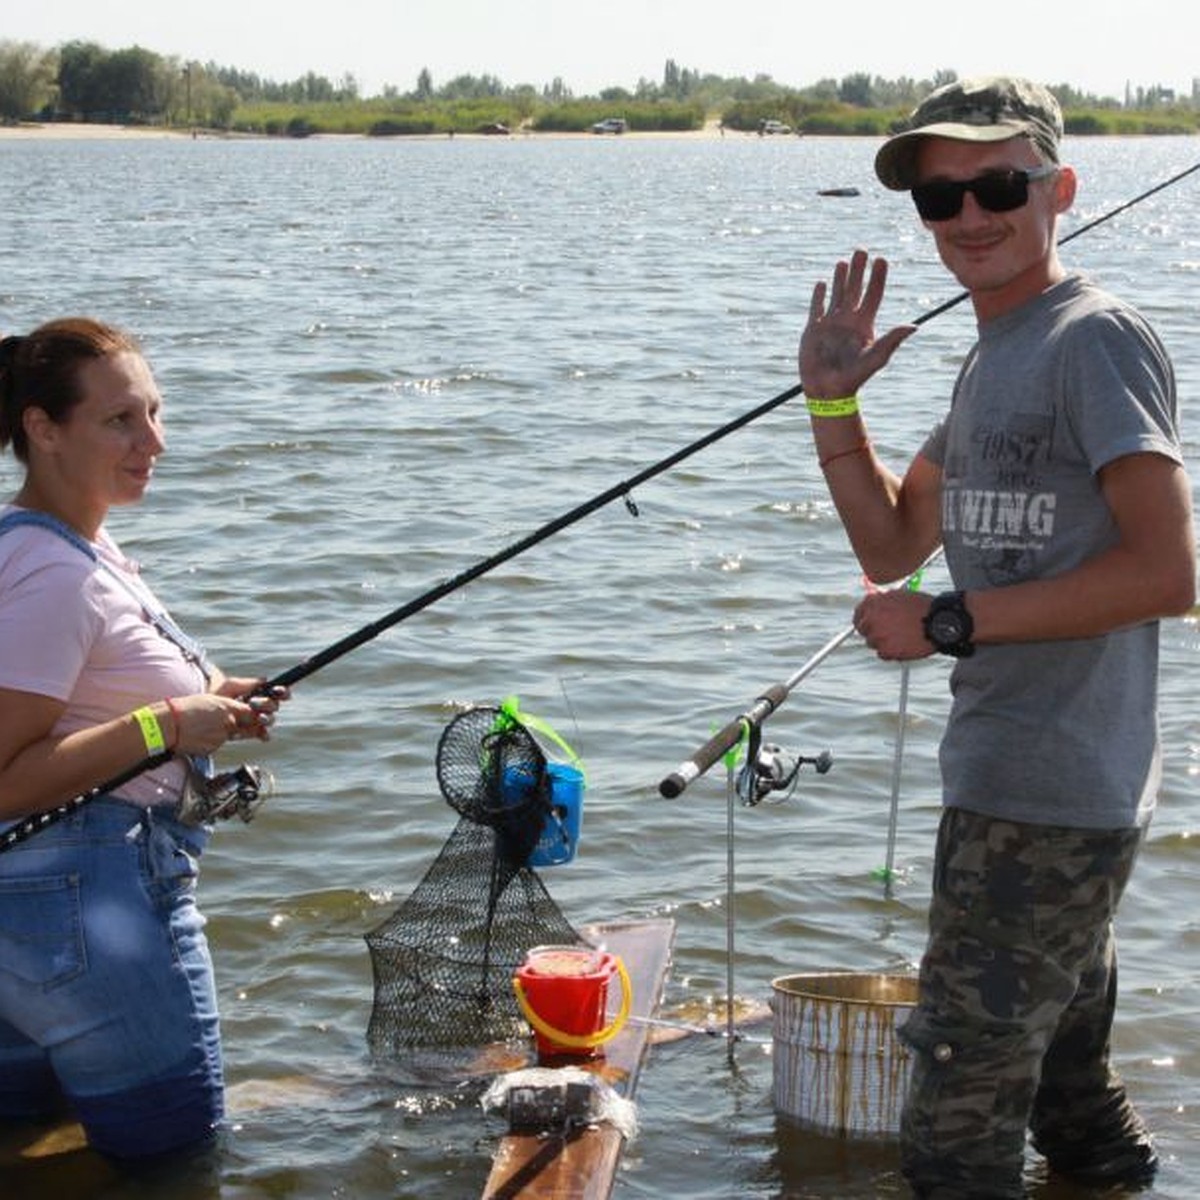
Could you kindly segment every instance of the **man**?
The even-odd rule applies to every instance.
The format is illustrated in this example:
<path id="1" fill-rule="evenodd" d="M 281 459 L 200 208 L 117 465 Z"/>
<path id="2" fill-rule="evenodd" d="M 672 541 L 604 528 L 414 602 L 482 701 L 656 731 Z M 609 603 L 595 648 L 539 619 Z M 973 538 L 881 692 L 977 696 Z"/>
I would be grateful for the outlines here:
<path id="1" fill-rule="evenodd" d="M 1048 91 L 1020 79 L 992 78 L 954 83 L 930 95 L 877 154 L 876 173 L 887 188 L 909 191 L 945 265 L 970 294 L 979 336 L 961 368 L 947 413 L 900 479 L 877 460 L 856 395 L 915 328 L 874 333 L 888 266 L 858 250 L 814 290 L 799 359 L 819 460 L 854 549 L 870 579 L 899 580 L 942 543 L 956 590 L 934 597 L 904 589 L 871 593 L 856 609 L 855 626 L 881 658 L 909 660 L 939 652 L 955 656 L 951 711 L 940 752 L 944 806 L 935 856 L 929 940 L 921 967 L 919 1001 L 902 1034 L 915 1056 L 901 1132 L 902 1167 L 916 1195 L 937 1200 L 1021 1197 L 1026 1129 L 1053 1171 L 1093 1185 L 1146 1183 L 1157 1165 L 1151 1138 L 1108 1063 L 1116 990 L 1112 919 L 1154 806 L 1160 771 L 1156 709 L 1158 618 L 1184 612 L 1194 603 L 1196 570 L 1189 483 L 1182 465 L 1172 367 L 1156 336 L 1135 312 L 1059 263 L 1056 221 L 1073 204 L 1077 176 L 1059 161 L 1062 114 Z"/>

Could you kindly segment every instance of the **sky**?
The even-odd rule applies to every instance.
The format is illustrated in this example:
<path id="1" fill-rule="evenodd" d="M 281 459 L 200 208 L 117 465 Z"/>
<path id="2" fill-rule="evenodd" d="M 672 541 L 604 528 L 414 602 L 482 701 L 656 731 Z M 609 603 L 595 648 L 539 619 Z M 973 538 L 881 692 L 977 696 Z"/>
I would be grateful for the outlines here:
<path id="1" fill-rule="evenodd" d="M 929 79 L 944 69 L 961 75 L 1008 73 L 1121 99 L 1128 83 L 1135 88 L 1162 85 L 1189 96 L 1200 71 L 1200 10 L 1192 0 L 1013 0 L 1000 4 L 915 5 L 904 0 L 843 0 L 839 2 L 761 0 L 744 9 L 734 0 L 397 0 L 207 0 L 197 5 L 139 0 L 57 0 L 39 5 L 0 0 L 0 40 L 31 42 L 49 48 L 71 40 L 95 41 L 111 51 L 137 45 L 162 55 L 241 69 L 281 83 L 314 71 L 337 84 L 352 74 L 363 97 L 377 94 L 390 84 L 402 92 L 414 91 L 421 69 L 429 69 L 435 87 L 463 74 L 496 76 L 507 86 L 528 83 L 540 88 L 558 78 L 579 97 L 613 85 L 634 89 L 641 78 L 660 83 L 668 58 L 680 67 L 721 76 L 766 76 L 794 88 L 861 72 L 886 78 Z"/>

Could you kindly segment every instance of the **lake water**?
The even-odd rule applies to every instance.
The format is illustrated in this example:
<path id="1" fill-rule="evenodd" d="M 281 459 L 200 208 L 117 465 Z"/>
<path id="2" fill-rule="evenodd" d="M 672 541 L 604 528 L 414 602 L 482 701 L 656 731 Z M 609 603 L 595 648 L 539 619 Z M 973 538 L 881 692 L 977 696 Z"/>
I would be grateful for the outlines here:
<path id="1" fill-rule="evenodd" d="M 148 503 L 110 521 L 176 614 L 228 670 L 275 675 L 792 386 L 796 340 L 813 282 L 858 244 L 893 262 L 884 322 L 904 322 L 955 294 L 906 200 L 873 185 L 871 140 L 719 139 L 0 141 L 0 330 L 23 330 L 52 316 L 88 311 L 135 330 L 166 393 L 169 444 Z M 791 402 L 636 489 L 633 512 L 616 501 L 300 683 L 264 759 L 278 792 L 251 825 L 222 825 L 205 860 L 201 888 L 218 974 L 235 1129 L 216 1163 L 159 1184 L 122 1180 L 85 1153 L 8 1164 L 4 1196 L 446 1199 L 479 1195 L 500 1130 L 469 1086 L 414 1084 L 400 1065 L 371 1061 L 364 1044 L 373 980 L 363 938 L 414 888 L 455 824 L 433 774 L 437 739 L 460 705 L 516 695 L 575 744 L 589 771 L 579 857 L 542 878 L 572 922 L 667 915 L 678 923 L 665 1016 L 688 1019 L 726 991 L 727 806 L 723 767 L 667 802 L 658 781 L 771 684 L 783 680 L 848 622 L 862 582 L 816 468 L 802 406 Z M 929 660 L 912 667 L 890 898 L 876 875 L 886 858 L 900 674 L 852 639 L 794 691 L 767 730 L 789 753 L 833 751 L 830 773 L 805 772 L 795 798 L 734 813 L 735 994 L 765 1002 L 775 977 L 825 969 L 874 971 L 911 968 L 920 952 L 937 805 L 936 745 L 946 711 L 947 663 Z M 1194 797 L 1200 752 L 1194 681 L 1200 633 L 1183 619 L 1163 625 L 1164 799 L 1121 915 L 1122 989 L 1114 1056 L 1159 1137 L 1164 1163 L 1153 1197 L 1191 1198 L 1200 1158 L 1200 882 Z M 723 1039 L 692 1036 L 651 1050 L 638 1092 L 641 1132 L 624 1157 L 617 1197 L 870 1197 L 904 1195 L 891 1147 L 847 1147 L 775 1118 L 767 1022 L 746 1027 L 731 1056 Z M 1189 454 L 1200 440 L 1200 176 L 1191 176 L 1078 239 L 1064 255 L 1146 311 L 1175 357 Z M 965 305 L 925 325 L 864 397 L 879 452 L 901 466 L 942 408 L 974 323 Z M 1066 233 L 1195 162 L 1196 139 L 1071 141 L 1083 185 Z M 818 197 L 826 187 L 861 187 L 858 197 Z M 0 486 L 10 493 L 17 473 L 6 456 Z M 1074 1193 L 1041 1183 L 1043 1200 Z"/>

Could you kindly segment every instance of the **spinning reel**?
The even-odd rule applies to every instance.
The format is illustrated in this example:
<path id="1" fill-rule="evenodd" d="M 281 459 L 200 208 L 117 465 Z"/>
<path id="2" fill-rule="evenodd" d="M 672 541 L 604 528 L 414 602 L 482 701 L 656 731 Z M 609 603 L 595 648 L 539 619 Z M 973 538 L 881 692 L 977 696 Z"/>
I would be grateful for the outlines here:
<path id="1" fill-rule="evenodd" d="M 180 820 L 189 825 L 208 824 L 237 817 L 247 824 L 252 820 L 262 802 L 273 792 L 274 778 L 261 767 L 251 764 L 243 764 L 232 770 L 211 776 L 201 776 L 195 771 L 190 772 L 188 785 L 180 809 Z"/>
<path id="2" fill-rule="evenodd" d="M 791 756 L 775 743 L 763 743 L 761 728 L 755 723 L 751 728 L 747 749 L 746 761 L 737 778 L 737 793 L 744 806 L 751 807 L 762 803 L 772 792 L 782 792 L 772 803 L 782 803 L 791 797 L 797 789 L 800 770 L 806 764 L 812 765 L 818 774 L 825 774 L 832 768 L 833 760 L 831 752 L 827 749 L 812 757 L 801 755 Z"/>

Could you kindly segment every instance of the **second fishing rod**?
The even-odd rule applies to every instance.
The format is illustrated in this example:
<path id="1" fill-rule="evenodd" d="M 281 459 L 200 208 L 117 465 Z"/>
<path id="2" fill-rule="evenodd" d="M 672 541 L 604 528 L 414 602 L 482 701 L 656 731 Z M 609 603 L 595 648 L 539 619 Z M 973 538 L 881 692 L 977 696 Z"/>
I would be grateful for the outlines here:
<path id="1" fill-rule="evenodd" d="M 763 724 L 783 703 L 797 684 L 856 631 L 852 625 L 844 628 L 788 679 L 771 685 L 756 697 L 752 705 L 715 732 L 672 772 L 661 779 L 658 792 L 665 798 L 675 799 L 692 783 L 747 738 L 752 748 L 747 755 L 748 768 L 753 764 Z M 1200 169 L 1200 163 L 1194 165 L 1058 240 L 1057 246 L 1063 245 L 1135 204 L 1139 201 Z M 925 314 L 913 324 L 919 324 L 932 318 L 965 298 L 962 294 Z M 913 578 L 918 579 L 931 560 L 927 560 Z M 966 189 L 967 184 L 948 185 Z"/>
<path id="2" fill-rule="evenodd" d="M 616 500 L 623 499 L 632 515 L 638 515 L 631 494 L 640 486 L 763 417 L 804 392 L 801 381 L 754 408 L 729 421 L 549 521 L 523 537 L 424 592 L 264 682 L 249 695 L 265 695 L 277 688 L 293 686 L 411 617 Z M 0 834 L 0 853 L 69 815 L 95 797 L 112 792 L 145 771 L 167 761 L 169 754 L 149 756 L 126 771 L 53 809 L 28 817 Z M 1065 244 L 1199 170 L 1199 161 L 1088 222 L 1059 240 Z M 968 297 L 966 291 L 915 317 L 911 323 L 920 327 L 960 304 Z"/>

